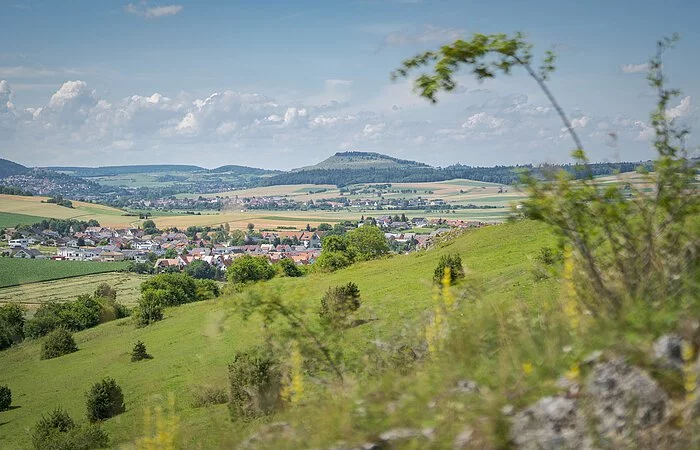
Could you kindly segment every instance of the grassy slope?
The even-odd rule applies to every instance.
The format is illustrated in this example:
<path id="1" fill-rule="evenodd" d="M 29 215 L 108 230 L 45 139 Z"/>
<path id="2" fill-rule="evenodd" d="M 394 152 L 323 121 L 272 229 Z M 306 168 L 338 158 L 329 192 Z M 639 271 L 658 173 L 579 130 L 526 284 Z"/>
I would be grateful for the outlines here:
<path id="1" fill-rule="evenodd" d="M 0 287 L 6 287 L 41 281 L 53 280 L 97 273 L 112 272 L 125 268 L 127 263 L 121 262 L 55 261 L 44 259 L 0 258 Z"/>
<path id="2" fill-rule="evenodd" d="M 5 212 L 0 212 L 0 228 L 9 228 L 14 227 L 18 225 L 31 225 L 47 218 L 33 215 L 20 214 Z"/>
<path id="3" fill-rule="evenodd" d="M 230 423 L 225 405 L 194 410 L 190 407 L 191 389 L 207 384 L 224 385 L 226 381 L 226 366 L 235 352 L 261 340 L 260 329 L 256 322 L 244 323 L 232 312 L 236 296 L 169 309 L 164 321 L 143 329 L 136 329 L 125 320 L 109 323 L 75 334 L 80 351 L 54 360 L 39 361 L 39 342 L 28 342 L 0 354 L 0 382 L 11 387 L 16 408 L 0 415 L 0 448 L 26 447 L 30 445 L 30 429 L 43 412 L 61 404 L 75 419 L 85 417 L 84 393 L 92 383 L 104 376 L 113 376 L 124 389 L 127 412 L 104 423 L 114 444 L 131 441 L 143 431 L 144 408 L 165 405 L 167 394 L 171 392 L 176 396 L 182 443 L 185 448 L 214 448 L 230 445 L 250 433 L 255 426 Z M 376 316 L 378 320 L 345 332 L 345 350 L 348 361 L 359 361 L 371 346 L 371 340 L 383 339 L 415 326 L 431 305 L 433 270 L 440 255 L 450 252 L 459 252 L 470 274 L 471 281 L 480 292 L 485 304 L 516 300 L 535 302 L 555 295 L 551 284 L 533 284 L 529 259 L 541 246 L 551 244 L 552 238 L 537 224 L 524 222 L 471 231 L 447 247 L 426 252 L 359 264 L 333 274 L 315 274 L 299 279 L 275 279 L 268 283 L 266 288 L 279 288 L 287 301 L 300 303 L 308 309 L 308 316 L 312 321 L 322 293 L 330 286 L 350 281 L 356 282 L 362 293 L 364 314 Z M 151 361 L 135 364 L 130 363 L 128 353 L 137 339 L 143 340 L 154 357 Z"/>
<path id="4" fill-rule="evenodd" d="M 125 211 L 107 206 L 77 201 L 72 201 L 74 208 L 68 208 L 54 204 L 42 203 L 49 197 L 31 196 L 31 197 L 0 194 L 0 212 L 4 212 L 62 219 L 69 219 L 73 218 L 83 220 L 96 219 L 104 226 L 127 226 L 134 221 L 133 217 L 124 216 Z"/>

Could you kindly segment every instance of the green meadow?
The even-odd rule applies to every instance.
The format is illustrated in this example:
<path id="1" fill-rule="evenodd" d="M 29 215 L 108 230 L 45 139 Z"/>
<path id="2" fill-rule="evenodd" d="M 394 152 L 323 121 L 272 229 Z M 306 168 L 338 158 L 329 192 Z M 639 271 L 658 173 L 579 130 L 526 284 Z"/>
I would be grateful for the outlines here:
<path id="1" fill-rule="evenodd" d="M 127 263 L 121 262 L 64 261 L 55 261 L 47 259 L 34 259 L 12 258 L 0 258 L 0 288 L 42 281 L 54 280 L 92 274 L 118 271 L 126 267 Z"/>

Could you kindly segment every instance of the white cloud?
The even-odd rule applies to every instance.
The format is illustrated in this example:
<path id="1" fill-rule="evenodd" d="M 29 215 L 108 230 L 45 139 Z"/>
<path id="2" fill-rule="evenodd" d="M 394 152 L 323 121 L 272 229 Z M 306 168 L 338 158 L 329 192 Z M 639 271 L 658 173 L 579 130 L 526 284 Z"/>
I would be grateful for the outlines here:
<path id="1" fill-rule="evenodd" d="M 48 105 L 50 109 L 59 110 L 72 107 L 76 107 L 81 109 L 85 107 L 92 107 L 97 103 L 94 90 L 89 89 L 87 83 L 81 80 L 65 82 L 57 92 L 53 94 Z"/>
<path id="2" fill-rule="evenodd" d="M 626 74 L 647 73 L 650 67 L 648 63 L 643 63 L 641 64 L 625 64 L 621 66 L 621 71 Z"/>
<path id="3" fill-rule="evenodd" d="M 491 129 L 495 129 L 499 128 L 503 125 L 505 121 L 490 114 L 485 112 L 481 112 L 471 116 L 462 124 L 462 128 L 473 129 L 482 128 Z"/>
<path id="4" fill-rule="evenodd" d="M 225 136 L 229 135 L 236 131 L 238 127 L 237 123 L 233 121 L 223 121 L 216 129 L 216 133 L 220 135 Z"/>
<path id="5" fill-rule="evenodd" d="M 682 99 L 678 105 L 674 107 L 667 110 L 665 115 L 670 119 L 674 119 L 682 117 L 689 115 L 692 109 L 691 106 L 691 96 L 687 96 Z"/>
<path id="6" fill-rule="evenodd" d="M 440 27 L 431 25 L 424 25 L 421 29 L 415 30 L 404 30 L 391 32 L 384 38 L 384 46 L 395 47 L 420 44 L 441 43 L 451 42 L 465 36 L 465 30 L 461 29 Z"/>
<path id="7" fill-rule="evenodd" d="M 571 124 L 574 129 L 583 128 L 587 126 L 591 119 L 587 116 L 581 116 L 583 117 L 576 118 L 572 120 L 571 119 Z"/>
<path id="8" fill-rule="evenodd" d="M 206 153 L 207 167 L 233 162 L 282 168 L 297 167 L 321 159 L 334 149 L 344 148 L 385 152 L 396 156 L 441 164 L 459 161 L 469 164 L 487 164 L 497 162 L 542 162 L 552 153 L 565 161 L 569 137 L 560 133 L 560 123 L 548 107 L 535 104 L 527 95 L 487 93 L 482 96 L 465 96 L 441 103 L 439 109 L 410 95 L 410 84 L 390 84 L 372 100 L 363 104 L 312 104 L 307 99 L 283 102 L 259 93 L 222 91 L 196 97 L 183 92 L 173 99 L 158 92 L 107 100 L 82 80 L 65 82 L 44 102 L 29 108 L 17 108 L 14 98 L 16 93 L 7 81 L 0 81 L 0 142 L 8 143 L 4 156 L 26 163 L 51 156 L 50 164 L 74 164 L 91 155 L 98 155 L 101 165 L 123 163 L 124 152 L 147 163 L 169 158 L 172 162 L 193 163 L 193 148 L 198 155 Z M 578 129 L 588 130 L 581 135 L 594 160 L 605 154 L 605 140 L 612 133 L 617 136 L 621 155 L 631 145 L 648 147 L 647 141 L 654 131 L 644 123 L 627 117 L 599 118 L 577 110 L 571 123 Z M 668 112 L 674 117 L 691 116 L 693 110 L 689 96 Z M 324 83 L 323 90 L 328 86 L 351 86 L 344 79 Z M 641 159 L 628 156 L 623 159 Z"/>
<path id="9" fill-rule="evenodd" d="M 197 119 L 192 112 L 188 112 L 182 120 L 178 124 L 176 127 L 176 131 L 181 134 L 187 136 L 196 135 L 199 130 L 199 124 Z"/>
<path id="10" fill-rule="evenodd" d="M 361 134 L 365 137 L 372 138 L 377 137 L 385 131 L 387 127 L 386 123 L 380 123 L 376 124 L 366 124 Z"/>
<path id="11" fill-rule="evenodd" d="M 149 6 L 147 1 L 143 1 L 137 4 L 130 3 L 125 7 L 125 11 L 132 14 L 148 18 L 157 18 L 176 15 L 182 11 L 184 7 L 181 5 L 177 5 Z"/>

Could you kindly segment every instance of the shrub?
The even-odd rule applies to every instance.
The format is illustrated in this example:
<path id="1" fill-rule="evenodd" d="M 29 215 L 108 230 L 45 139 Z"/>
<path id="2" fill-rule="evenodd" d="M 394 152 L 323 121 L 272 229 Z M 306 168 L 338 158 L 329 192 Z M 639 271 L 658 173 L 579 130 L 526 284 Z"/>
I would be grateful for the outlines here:
<path id="1" fill-rule="evenodd" d="M 184 272 L 190 276 L 196 279 L 208 279 L 213 280 L 218 278 L 219 274 L 219 270 L 214 266 L 205 261 L 201 260 L 195 260 L 188 265 L 184 268 Z"/>
<path id="2" fill-rule="evenodd" d="M 57 440 L 57 434 L 62 433 L 66 433 L 75 428 L 75 423 L 69 415 L 62 408 L 58 407 L 47 416 L 42 415 L 42 418 L 36 423 L 32 438 L 34 446 L 37 450 L 52 448 L 49 444 L 53 441 Z"/>
<path id="3" fill-rule="evenodd" d="M 78 349 L 71 333 L 67 330 L 63 328 L 58 328 L 47 335 L 42 345 L 40 359 L 50 359 L 58 357 L 77 351 Z"/>
<path id="4" fill-rule="evenodd" d="M 348 319 L 351 314 L 360 308 L 361 304 L 360 293 L 359 289 L 356 284 L 350 282 L 345 285 L 329 288 L 321 300 L 321 307 L 319 313 L 321 320 L 327 324 L 337 328 L 348 326 Z"/>
<path id="5" fill-rule="evenodd" d="M 149 354 L 147 352 L 145 344 L 139 340 L 135 345 L 132 351 L 131 356 L 131 361 L 134 362 L 140 361 L 146 359 L 152 359 L 153 357 Z"/>
<path id="6" fill-rule="evenodd" d="M 299 266 L 295 263 L 293 259 L 288 258 L 284 258 L 279 261 L 279 266 L 282 272 L 285 276 L 292 277 L 299 277 L 303 276 L 303 272 Z"/>
<path id="7" fill-rule="evenodd" d="M 193 391 L 193 396 L 191 404 L 193 408 L 205 407 L 211 405 L 224 404 L 228 402 L 228 396 L 225 388 L 209 386 L 197 386 Z"/>
<path id="8" fill-rule="evenodd" d="M 166 294 L 163 290 L 157 289 L 151 289 L 144 292 L 143 293 L 139 301 L 137 308 L 134 309 L 133 316 L 137 327 L 141 327 L 146 326 L 163 319 L 163 305 Z"/>
<path id="9" fill-rule="evenodd" d="M 103 448 L 108 445 L 108 435 L 99 426 L 86 424 L 87 425 L 77 426 L 67 413 L 60 408 L 56 408 L 49 416 L 43 416 L 35 426 L 32 438 L 34 448 L 38 450 L 85 450 Z"/>
<path id="10" fill-rule="evenodd" d="M 326 251 L 324 250 L 314 264 L 314 265 L 324 271 L 331 272 L 350 266 L 353 261 L 344 253 L 340 251 Z"/>
<path id="11" fill-rule="evenodd" d="M 75 301 L 62 305 L 63 306 L 59 311 L 60 325 L 73 331 L 78 331 L 93 327 L 100 323 L 100 317 L 101 307 L 99 302 L 89 295 L 81 295 Z"/>
<path id="12" fill-rule="evenodd" d="M 195 279 L 196 287 L 196 294 L 197 300 L 204 300 L 214 298 L 219 296 L 221 292 L 219 286 L 216 281 L 209 279 Z"/>
<path id="13" fill-rule="evenodd" d="M 87 401 L 87 418 L 92 423 L 108 419 L 125 411 L 124 399 L 122 391 L 114 379 L 107 377 L 93 385 L 91 389 L 86 393 Z"/>
<path id="14" fill-rule="evenodd" d="M 10 388 L 7 386 L 0 386 L 0 411 L 6 410 L 10 407 L 12 400 L 12 396 Z"/>
<path id="15" fill-rule="evenodd" d="M 0 350 L 7 348 L 13 344 L 21 342 L 24 338 L 25 334 L 24 333 L 24 311 L 19 305 L 11 303 L 6 305 L 0 306 Z"/>
<path id="16" fill-rule="evenodd" d="M 448 267 L 450 270 L 450 277 L 449 279 L 450 285 L 453 285 L 465 277 L 464 269 L 463 269 L 461 257 L 457 254 L 442 255 L 434 272 L 433 281 L 436 284 L 441 285 L 445 276 L 445 272 Z"/>
<path id="17" fill-rule="evenodd" d="M 116 300 L 117 294 L 116 289 L 112 288 L 109 284 L 105 283 L 100 283 L 97 287 L 94 293 L 94 297 L 98 298 L 99 297 L 107 299 Z"/>
<path id="18" fill-rule="evenodd" d="M 187 274 L 181 273 L 165 273 L 157 275 L 142 283 L 141 288 L 142 294 L 149 290 L 159 290 L 164 292 L 161 294 L 161 306 L 175 306 L 186 303 L 197 301 L 195 280 Z"/>
<path id="19" fill-rule="evenodd" d="M 228 367 L 230 387 L 229 408 L 233 419 L 240 419 L 245 421 L 271 413 L 279 403 L 280 380 L 281 376 L 275 360 L 271 357 L 262 355 L 259 351 L 249 353 L 236 353 L 233 361 Z"/>
<path id="20" fill-rule="evenodd" d="M 374 259 L 389 253 L 389 247 L 387 241 L 383 232 L 376 226 L 365 225 L 358 228 L 354 229 L 347 233 L 346 237 L 348 244 L 348 248 L 353 254 L 355 259 L 359 261 Z"/>
<path id="21" fill-rule="evenodd" d="M 268 280 L 274 277 L 275 271 L 266 258 L 262 257 L 254 257 L 249 255 L 245 255 L 234 260 L 227 270 L 227 277 L 230 282 L 235 283 L 244 283 Z"/>

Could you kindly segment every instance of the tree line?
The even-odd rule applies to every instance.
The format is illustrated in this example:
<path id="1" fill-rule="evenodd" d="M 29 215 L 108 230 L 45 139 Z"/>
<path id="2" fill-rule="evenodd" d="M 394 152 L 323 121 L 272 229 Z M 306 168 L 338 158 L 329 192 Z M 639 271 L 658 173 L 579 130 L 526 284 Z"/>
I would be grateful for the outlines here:
<path id="1" fill-rule="evenodd" d="M 258 181 L 258 185 L 263 186 L 298 184 L 332 184 L 340 187 L 356 184 L 370 183 L 429 182 L 444 181 L 454 179 L 464 179 L 501 184 L 515 184 L 520 182 L 523 172 L 529 172 L 535 176 L 540 176 L 552 170 L 562 169 L 577 177 L 582 175 L 576 172 L 575 165 L 563 165 L 559 166 L 547 165 L 538 166 L 526 165 L 483 167 L 475 167 L 457 164 L 443 168 L 428 168 L 424 167 L 392 169 L 365 168 L 361 169 L 316 169 L 285 173 L 262 179 Z M 615 174 L 635 171 L 640 165 L 651 169 L 650 163 L 630 162 L 619 163 L 594 163 L 589 165 L 590 173 L 595 176 L 611 175 Z"/>

